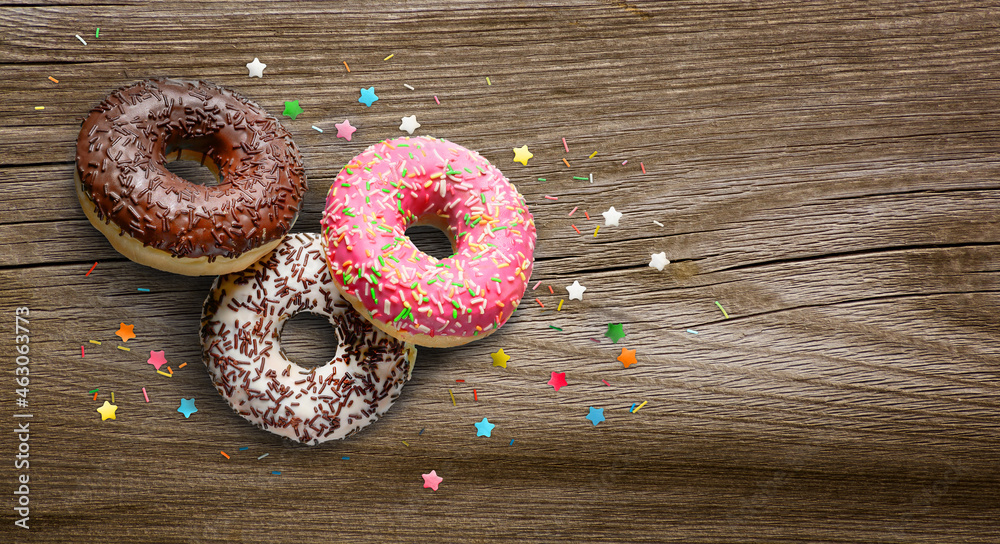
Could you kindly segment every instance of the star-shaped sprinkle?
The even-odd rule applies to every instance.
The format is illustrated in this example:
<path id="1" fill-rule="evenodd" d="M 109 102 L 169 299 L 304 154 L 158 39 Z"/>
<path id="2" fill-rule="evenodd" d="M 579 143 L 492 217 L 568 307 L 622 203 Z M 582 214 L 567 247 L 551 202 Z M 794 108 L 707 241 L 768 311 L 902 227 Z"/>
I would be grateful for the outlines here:
<path id="1" fill-rule="evenodd" d="M 527 161 L 534 156 L 528 150 L 527 144 L 519 148 L 512 148 L 514 153 L 514 162 L 520 162 L 527 167 Z"/>
<path id="2" fill-rule="evenodd" d="M 575 299 L 582 300 L 582 296 L 584 292 L 587 288 L 581 285 L 578 281 L 574 281 L 572 285 L 567 286 L 566 288 L 569 293 L 569 299 L 571 300 Z"/>
<path id="3" fill-rule="evenodd" d="M 491 354 L 493 361 L 493 366 L 498 366 L 503 368 L 507 368 L 507 361 L 511 358 L 505 354 L 502 348 L 496 352 Z"/>
<path id="4" fill-rule="evenodd" d="M 427 474 L 422 474 L 424 481 L 423 488 L 430 488 L 437 492 L 439 484 L 444 480 L 437 475 L 435 470 L 433 470 Z"/>
<path id="5" fill-rule="evenodd" d="M 553 386 L 556 392 L 562 387 L 567 385 L 567 382 L 565 378 L 566 373 L 557 373 L 559 372 L 551 372 L 551 377 L 547 384 Z"/>
<path id="6" fill-rule="evenodd" d="M 631 365 L 637 363 L 636 356 L 635 357 L 636 349 L 630 350 L 623 347 L 621 354 L 616 358 L 624 364 L 624 368 L 627 368 Z"/>
<path id="7" fill-rule="evenodd" d="M 376 95 L 374 90 L 374 86 L 367 89 L 361 88 L 359 102 L 364 104 L 368 107 L 371 107 L 372 104 L 379 99 Z"/>
<path id="8" fill-rule="evenodd" d="M 260 62 L 258 58 L 255 57 L 251 63 L 247 63 L 246 66 L 249 71 L 249 77 L 255 77 L 262 78 L 262 74 L 267 65 Z"/>
<path id="9" fill-rule="evenodd" d="M 477 437 L 480 436 L 491 437 L 491 433 L 496 424 L 491 424 L 485 416 L 482 421 L 474 424 L 477 429 Z"/>
<path id="10" fill-rule="evenodd" d="M 590 407 L 589 412 L 586 418 L 592 422 L 595 427 L 601 422 L 605 421 L 604 412 L 604 408 L 598 408 Z"/>
<path id="11" fill-rule="evenodd" d="M 401 124 L 399 127 L 400 130 L 405 131 L 412 135 L 414 131 L 421 126 L 417 121 L 415 114 L 410 116 L 402 117 L 401 120 Z"/>
<path id="12" fill-rule="evenodd" d="M 666 258 L 665 252 L 659 252 L 661 253 L 651 254 L 651 260 L 649 266 L 661 271 L 663 270 L 665 266 L 671 262 Z"/>
<path id="13" fill-rule="evenodd" d="M 122 322 L 119 329 L 115 334 L 121 337 L 122 341 L 126 343 L 129 339 L 137 337 L 136 336 L 133 331 L 135 325 L 127 325 Z"/>
<path id="14" fill-rule="evenodd" d="M 283 115 L 290 117 L 294 120 L 299 114 L 303 113 L 304 110 L 300 107 L 298 99 L 293 101 L 284 101 L 285 107 L 283 113 Z"/>
<path id="15" fill-rule="evenodd" d="M 606 221 L 605 226 L 619 226 L 619 220 L 623 214 L 619 212 L 612 206 L 608 211 L 602 213 Z"/>
<path id="16" fill-rule="evenodd" d="M 608 324 L 608 329 L 604 336 L 609 338 L 614 342 L 612 343 L 616 343 L 625 336 L 622 323 L 616 324 Z"/>
<path id="17" fill-rule="evenodd" d="M 115 413 L 118 406 L 105 401 L 103 406 L 102 406 L 96 410 L 101 414 L 102 421 L 109 419 L 116 419 L 116 415 Z"/>
<path id="18" fill-rule="evenodd" d="M 358 129 L 351 125 L 349 121 L 345 119 L 344 123 L 340 123 L 333 125 L 338 129 L 337 137 L 346 139 L 347 141 L 351 141 L 353 133 Z"/>
<path id="19" fill-rule="evenodd" d="M 149 358 L 146 363 L 153 365 L 158 371 L 162 365 L 167 363 L 164 351 L 152 351 L 151 349 Z"/>
<path id="20" fill-rule="evenodd" d="M 181 403 L 177 411 L 184 414 L 185 418 L 189 418 L 191 414 L 192 414 L 198 411 L 195 405 L 195 398 L 188 399 L 182 398 Z"/>

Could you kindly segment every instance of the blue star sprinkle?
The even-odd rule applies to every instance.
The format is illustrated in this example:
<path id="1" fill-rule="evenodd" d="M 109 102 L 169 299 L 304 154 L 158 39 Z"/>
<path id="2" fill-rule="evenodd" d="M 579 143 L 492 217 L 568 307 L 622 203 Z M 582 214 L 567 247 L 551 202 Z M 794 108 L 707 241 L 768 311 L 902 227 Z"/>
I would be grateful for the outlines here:
<path id="1" fill-rule="evenodd" d="M 367 107 L 371 107 L 373 103 L 379 99 L 375 94 L 374 86 L 367 89 L 361 88 L 359 102 L 364 103 Z"/>
<path id="2" fill-rule="evenodd" d="M 188 399 L 182 398 L 180 406 L 177 411 L 184 414 L 185 418 L 189 418 L 191 414 L 192 414 L 198 411 L 195 405 L 195 398 Z"/>
<path id="3" fill-rule="evenodd" d="M 592 422 L 595 427 L 601 422 L 605 421 L 605 418 L 603 414 L 604 410 L 603 408 L 599 408 L 589 407 L 589 414 L 585 417 Z"/>
<path id="4" fill-rule="evenodd" d="M 495 425 L 490 423 L 485 416 L 482 421 L 474 424 L 477 429 L 477 437 L 480 436 L 491 437 L 491 433 Z"/>

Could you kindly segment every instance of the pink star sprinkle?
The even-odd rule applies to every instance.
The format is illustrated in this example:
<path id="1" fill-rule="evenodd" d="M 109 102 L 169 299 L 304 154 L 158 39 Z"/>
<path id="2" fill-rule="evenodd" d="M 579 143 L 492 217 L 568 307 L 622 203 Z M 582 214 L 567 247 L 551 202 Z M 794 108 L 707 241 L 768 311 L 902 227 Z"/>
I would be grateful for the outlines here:
<path id="1" fill-rule="evenodd" d="M 567 385 L 565 377 L 565 373 L 552 372 L 550 380 L 546 383 L 554 387 L 555 391 L 557 391 L 562 387 Z"/>
<path id="2" fill-rule="evenodd" d="M 150 356 L 146 363 L 153 365 L 157 371 L 161 366 L 167 363 L 164 353 L 164 351 L 150 351 Z"/>
<path id="3" fill-rule="evenodd" d="M 433 470 L 428 474 L 422 474 L 424 481 L 424 488 L 430 488 L 437 492 L 439 484 L 444 480 L 437 475 L 435 470 Z"/>
<path id="4" fill-rule="evenodd" d="M 353 133 L 358 129 L 350 124 L 349 120 L 345 120 L 343 123 L 335 124 L 335 126 L 338 130 L 337 137 L 346 139 L 347 141 L 351 141 Z"/>

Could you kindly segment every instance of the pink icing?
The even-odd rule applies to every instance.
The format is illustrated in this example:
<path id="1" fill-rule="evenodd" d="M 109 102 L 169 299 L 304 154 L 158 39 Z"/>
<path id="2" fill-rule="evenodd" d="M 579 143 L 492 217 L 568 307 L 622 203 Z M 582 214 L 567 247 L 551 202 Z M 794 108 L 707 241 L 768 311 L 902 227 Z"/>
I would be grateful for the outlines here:
<path id="1" fill-rule="evenodd" d="M 536 233 L 534 221 L 520 194 L 498 169 L 473 151 L 442 139 L 406 137 L 380 142 L 351 160 L 341 171 L 330 189 L 321 225 L 334 281 L 348 294 L 359 299 L 374 319 L 412 335 L 474 337 L 503 326 L 520 302 L 532 270 Z M 456 254 L 441 260 L 419 251 L 405 235 L 406 227 L 419 221 L 441 226 L 456 247 Z"/>

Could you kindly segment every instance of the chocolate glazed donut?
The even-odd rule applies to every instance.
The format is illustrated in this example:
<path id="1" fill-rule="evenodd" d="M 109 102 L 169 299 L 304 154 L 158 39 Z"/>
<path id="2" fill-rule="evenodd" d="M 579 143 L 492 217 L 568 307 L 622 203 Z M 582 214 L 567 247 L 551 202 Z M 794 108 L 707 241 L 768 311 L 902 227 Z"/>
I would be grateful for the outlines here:
<path id="1" fill-rule="evenodd" d="M 87 216 L 119 252 L 135 262 L 184 275 L 216 275 L 243 269 L 273 249 L 292 228 L 307 186 L 302 159 L 287 130 L 261 107 L 234 92 L 212 84 L 162 78 L 145 81 L 115 91 L 93 110 L 83 123 L 77 145 L 75 177 L 78 197 Z M 180 159 L 199 161 L 220 178 L 217 186 L 203 186 L 186 181 L 164 168 L 167 161 Z"/>

